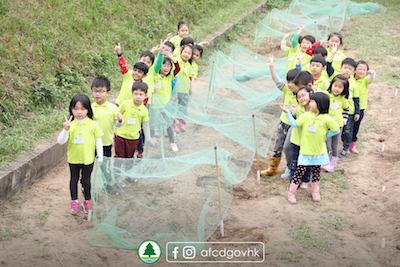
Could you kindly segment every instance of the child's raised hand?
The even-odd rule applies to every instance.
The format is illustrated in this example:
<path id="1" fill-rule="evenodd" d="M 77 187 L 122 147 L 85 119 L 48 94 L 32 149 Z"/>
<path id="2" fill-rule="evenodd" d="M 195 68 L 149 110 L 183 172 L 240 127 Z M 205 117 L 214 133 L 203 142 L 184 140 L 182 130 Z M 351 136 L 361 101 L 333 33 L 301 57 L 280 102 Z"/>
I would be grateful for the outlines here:
<path id="1" fill-rule="evenodd" d="M 337 51 L 338 47 L 336 43 L 334 43 L 333 45 L 332 43 L 331 52 L 333 54 L 335 54 Z"/>
<path id="2" fill-rule="evenodd" d="M 284 105 L 280 105 L 281 110 L 286 113 L 290 112 L 289 111 L 289 109 Z"/>
<path id="3" fill-rule="evenodd" d="M 169 40 L 173 37 L 173 33 L 171 32 L 170 31 L 167 35 L 167 38 L 165 39 Z"/>
<path id="4" fill-rule="evenodd" d="M 202 41 L 197 44 L 203 47 L 210 45 L 209 44 L 209 42 L 207 41 Z"/>
<path id="5" fill-rule="evenodd" d="M 73 118 L 72 114 L 68 120 L 66 116 L 64 116 L 65 120 L 63 126 L 66 131 L 68 131 L 70 129 L 72 118 L 73 120 Z"/>
<path id="6" fill-rule="evenodd" d="M 374 75 L 375 74 L 375 70 L 370 69 L 370 70 L 367 71 L 367 74 L 370 75 Z"/>
<path id="7" fill-rule="evenodd" d="M 299 36 L 303 31 L 305 27 L 304 25 L 300 25 L 298 28 L 297 34 L 298 32 Z"/>
<path id="8" fill-rule="evenodd" d="M 291 33 L 287 33 L 284 35 L 284 39 L 290 38 L 288 37 L 292 34 Z"/>
<path id="9" fill-rule="evenodd" d="M 121 54 L 122 52 L 122 48 L 120 43 L 119 42 L 117 46 L 115 46 L 114 50 L 116 54 Z"/>
<path id="10" fill-rule="evenodd" d="M 269 55 L 268 58 L 268 59 L 267 63 L 269 67 L 273 67 L 274 65 L 274 59 L 273 55 Z"/>

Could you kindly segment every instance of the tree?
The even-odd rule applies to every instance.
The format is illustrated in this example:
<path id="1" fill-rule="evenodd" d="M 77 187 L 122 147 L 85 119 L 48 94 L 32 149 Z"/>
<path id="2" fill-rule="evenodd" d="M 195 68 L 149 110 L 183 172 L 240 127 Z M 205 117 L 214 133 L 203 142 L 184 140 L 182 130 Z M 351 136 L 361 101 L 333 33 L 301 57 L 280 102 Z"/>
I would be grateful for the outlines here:
<path id="1" fill-rule="evenodd" d="M 147 255 L 149 258 L 153 255 L 156 255 L 153 247 L 151 243 L 149 242 L 146 247 L 145 251 L 144 251 L 143 255 Z"/>

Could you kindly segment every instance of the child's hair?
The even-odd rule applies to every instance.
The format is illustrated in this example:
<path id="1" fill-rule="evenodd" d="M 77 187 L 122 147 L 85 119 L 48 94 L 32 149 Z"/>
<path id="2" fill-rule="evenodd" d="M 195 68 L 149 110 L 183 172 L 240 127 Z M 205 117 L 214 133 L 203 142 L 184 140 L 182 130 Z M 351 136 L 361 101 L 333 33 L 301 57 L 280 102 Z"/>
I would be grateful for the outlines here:
<path id="1" fill-rule="evenodd" d="M 132 85 L 132 92 L 137 91 L 135 90 L 139 90 L 145 93 L 147 93 L 148 88 L 147 84 L 141 81 L 135 81 Z"/>
<path id="2" fill-rule="evenodd" d="M 322 57 L 326 57 L 328 53 L 326 48 L 323 46 L 318 46 L 314 48 L 312 52 L 313 55 L 317 55 L 318 54 L 324 56 Z"/>
<path id="3" fill-rule="evenodd" d="M 333 32 L 328 35 L 328 40 L 327 38 L 328 42 L 331 38 L 331 37 L 336 36 L 338 37 L 340 41 L 340 45 L 343 45 L 343 38 L 341 34 L 337 32 Z"/>
<path id="4" fill-rule="evenodd" d="M 299 92 L 302 90 L 304 90 L 311 96 L 314 92 L 312 88 L 306 86 L 302 86 L 298 91 L 296 95 L 296 100 L 298 100 Z"/>
<path id="5" fill-rule="evenodd" d="M 300 88 L 300 87 L 304 86 L 308 86 L 309 84 L 313 84 L 313 76 L 310 72 L 306 71 L 300 71 L 296 76 L 293 81 L 294 84 Z"/>
<path id="6" fill-rule="evenodd" d="M 310 95 L 310 99 L 314 100 L 316 103 L 320 114 L 325 114 L 329 113 L 330 99 L 329 95 L 323 92 L 316 92 Z"/>
<path id="7" fill-rule="evenodd" d="M 175 49 L 175 47 L 173 43 L 169 41 L 165 41 L 164 44 L 165 45 L 171 48 L 171 51 L 174 51 Z"/>
<path id="8" fill-rule="evenodd" d="M 306 36 L 301 36 L 298 40 L 299 45 L 304 39 L 307 40 L 313 44 L 316 42 L 314 41 L 316 41 L 314 36 L 310 35 L 304 35 Z"/>
<path id="9" fill-rule="evenodd" d="M 143 51 L 140 56 L 140 58 L 145 57 L 149 57 L 153 65 L 155 58 L 154 54 L 150 51 Z"/>
<path id="10" fill-rule="evenodd" d="M 169 72 L 167 73 L 169 74 L 165 74 L 165 76 L 169 76 L 171 73 L 173 68 L 172 65 L 173 67 L 173 62 L 171 58 L 166 56 L 165 55 L 163 62 L 164 65 L 166 62 L 169 62 L 171 66 L 171 68 Z"/>
<path id="11" fill-rule="evenodd" d="M 178 32 L 182 26 L 187 25 L 185 26 L 189 27 L 188 23 L 186 21 L 180 20 L 182 21 L 179 21 L 177 26 Z"/>
<path id="12" fill-rule="evenodd" d="M 144 63 L 142 62 L 138 62 L 134 64 L 133 68 L 136 69 L 143 71 L 144 74 L 146 75 L 148 72 L 148 66 Z"/>
<path id="13" fill-rule="evenodd" d="M 316 62 L 321 63 L 324 68 L 326 65 L 326 61 L 324 57 L 320 55 L 316 55 L 314 56 L 313 56 L 310 62 L 311 63 Z"/>
<path id="14" fill-rule="evenodd" d="M 92 81 L 91 88 L 92 89 L 94 88 L 105 87 L 108 93 L 111 89 L 111 85 L 110 81 L 107 77 L 103 76 L 98 76 Z"/>
<path id="15" fill-rule="evenodd" d="M 345 65 L 349 65 L 354 67 L 355 70 L 357 66 L 357 62 L 352 58 L 346 57 L 348 58 L 346 58 L 342 61 L 341 66 Z"/>
<path id="16" fill-rule="evenodd" d="M 332 86 L 334 82 L 339 81 L 343 83 L 344 88 L 341 94 L 339 94 L 346 97 L 344 98 L 348 98 L 349 96 L 349 83 L 348 79 L 344 76 L 340 74 L 338 75 L 336 75 L 332 80 L 329 86 L 327 91 L 330 93 L 332 93 Z"/>
<path id="17" fill-rule="evenodd" d="M 357 63 L 356 67 L 358 67 L 358 65 L 362 65 L 360 64 L 365 65 L 367 66 L 367 70 L 369 70 L 369 66 L 367 62 L 363 60 L 359 60 Z"/>
<path id="18" fill-rule="evenodd" d="M 288 71 L 286 75 L 286 78 L 287 82 L 293 82 L 296 77 L 299 73 L 300 71 L 297 69 L 292 69 Z"/>
<path id="19" fill-rule="evenodd" d="M 72 110 L 79 101 L 85 109 L 88 110 L 87 117 L 90 117 L 88 118 L 93 119 L 93 111 L 92 109 L 90 100 L 88 96 L 81 94 L 77 94 L 72 98 L 69 107 L 69 112 L 71 117 L 72 115 L 74 120 L 75 118 L 73 115 Z"/>
<path id="20" fill-rule="evenodd" d="M 193 50 L 198 50 L 200 53 L 200 57 L 202 57 L 203 51 L 204 50 L 202 46 L 198 44 L 196 44 L 193 46 Z"/>
<path id="21" fill-rule="evenodd" d="M 182 47 L 189 44 L 194 45 L 195 41 L 194 43 L 194 39 L 188 36 L 188 37 L 183 38 L 180 43 L 181 48 Z"/>

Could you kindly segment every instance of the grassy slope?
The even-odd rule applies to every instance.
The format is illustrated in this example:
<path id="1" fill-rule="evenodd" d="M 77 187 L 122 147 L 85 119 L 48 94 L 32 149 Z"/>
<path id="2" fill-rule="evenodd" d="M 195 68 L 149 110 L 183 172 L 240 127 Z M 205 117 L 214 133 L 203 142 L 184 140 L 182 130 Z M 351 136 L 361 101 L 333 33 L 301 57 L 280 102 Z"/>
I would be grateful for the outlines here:
<path id="1" fill-rule="evenodd" d="M 158 0 L 145 1 L 145 4 L 126 0 L 116 1 L 48 1 L 0 1 L 0 28 L 5 30 L 0 32 L 0 57 L 2 61 L 0 68 L 0 144 L 0 164 L 6 160 L 13 159 L 17 153 L 32 148 L 31 140 L 39 140 L 47 137 L 60 127 L 66 104 L 74 93 L 79 92 L 89 93 L 90 80 L 97 74 L 103 74 L 111 78 L 113 91 L 117 91 L 121 82 L 118 68 L 113 50 L 114 45 L 118 42 L 122 42 L 128 62 L 133 63 L 137 58 L 140 51 L 147 49 L 164 37 L 167 32 L 174 32 L 178 19 L 184 19 L 190 22 L 191 34 L 195 39 L 203 38 L 240 14 L 260 1 L 259 0 L 223 1 L 193 1 L 179 0 L 172 1 Z"/>

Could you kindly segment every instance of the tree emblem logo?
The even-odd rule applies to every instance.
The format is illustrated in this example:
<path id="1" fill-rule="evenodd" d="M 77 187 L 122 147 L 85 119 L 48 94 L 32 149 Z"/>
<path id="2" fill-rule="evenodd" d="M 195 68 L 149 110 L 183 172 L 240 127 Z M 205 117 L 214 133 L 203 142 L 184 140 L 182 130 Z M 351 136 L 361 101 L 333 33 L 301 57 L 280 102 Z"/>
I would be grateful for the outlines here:
<path id="1" fill-rule="evenodd" d="M 137 251 L 138 251 L 138 255 L 140 259 L 141 260 L 146 263 L 151 264 L 156 262 L 160 259 L 161 255 L 161 248 L 157 242 L 151 240 L 147 240 L 143 242 L 142 242 L 139 247 Z"/>

